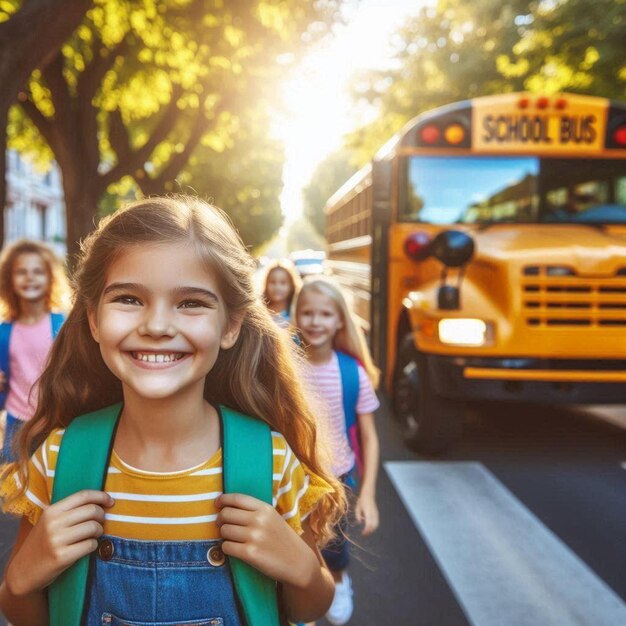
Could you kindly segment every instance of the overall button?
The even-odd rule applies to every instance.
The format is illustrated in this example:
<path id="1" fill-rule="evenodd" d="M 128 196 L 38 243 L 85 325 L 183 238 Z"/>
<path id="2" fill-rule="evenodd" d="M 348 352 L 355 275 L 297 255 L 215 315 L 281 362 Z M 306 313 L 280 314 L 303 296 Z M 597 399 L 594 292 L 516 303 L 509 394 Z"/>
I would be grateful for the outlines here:
<path id="1" fill-rule="evenodd" d="M 103 539 L 99 544 L 97 552 L 99 557 L 104 561 L 109 561 L 113 557 L 114 551 L 114 545 L 112 541 L 108 539 Z"/>
<path id="2" fill-rule="evenodd" d="M 218 567 L 223 565 L 225 561 L 225 557 L 220 545 L 215 545 L 210 548 L 207 552 L 207 559 L 209 563 L 213 566 Z"/>

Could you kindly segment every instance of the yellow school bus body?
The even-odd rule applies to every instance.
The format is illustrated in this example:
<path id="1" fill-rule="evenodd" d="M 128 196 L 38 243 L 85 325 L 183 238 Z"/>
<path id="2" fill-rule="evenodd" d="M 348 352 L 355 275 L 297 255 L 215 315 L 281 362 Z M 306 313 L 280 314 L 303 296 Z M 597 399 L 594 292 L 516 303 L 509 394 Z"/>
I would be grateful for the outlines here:
<path id="1" fill-rule="evenodd" d="M 620 212 L 618 200 L 626 202 L 626 146 L 615 142 L 626 134 L 626 107 L 604 99 L 566 94 L 544 99 L 520 93 L 476 99 L 424 114 L 412 122 L 379 151 L 372 163 L 351 178 L 327 203 L 327 259 L 332 272 L 343 287 L 369 339 L 375 357 L 383 371 L 385 388 L 393 394 L 398 350 L 406 333 L 412 333 L 416 351 L 430 359 L 437 392 L 445 395 L 452 387 L 455 398 L 527 399 L 539 388 L 549 390 L 544 400 L 566 399 L 573 386 L 577 385 L 572 401 L 626 401 L 626 222 L 605 224 L 567 223 L 483 223 L 478 219 L 450 225 L 402 220 L 401 213 L 407 206 L 406 182 L 413 158 L 440 158 L 442 186 L 456 184 L 448 179 L 441 158 L 478 157 L 498 158 L 525 155 L 536 158 L 548 169 L 554 167 L 554 178 L 534 176 L 543 194 L 521 191 L 522 179 L 490 199 L 478 201 L 466 212 L 504 211 L 547 203 L 546 198 L 565 198 L 575 188 L 609 189 L 610 198 L 598 210 Z M 407 237 L 417 232 L 434 238 L 440 231 L 452 229 L 470 234 L 476 251 L 463 271 L 457 310 L 440 310 L 436 294 L 441 286 L 442 264 L 432 257 L 416 262 L 403 250 Z M 488 325 L 483 345 L 450 345 L 439 340 L 439 322 L 443 319 L 480 319 Z M 569 159 L 605 165 L 608 178 L 584 182 L 584 170 L 568 183 Z M 427 125 L 439 129 L 437 145 L 423 145 Z M 456 125 L 455 144 L 444 146 L 443 134 Z M 451 268 L 447 274 L 447 284 L 458 284 L 460 270 Z"/>

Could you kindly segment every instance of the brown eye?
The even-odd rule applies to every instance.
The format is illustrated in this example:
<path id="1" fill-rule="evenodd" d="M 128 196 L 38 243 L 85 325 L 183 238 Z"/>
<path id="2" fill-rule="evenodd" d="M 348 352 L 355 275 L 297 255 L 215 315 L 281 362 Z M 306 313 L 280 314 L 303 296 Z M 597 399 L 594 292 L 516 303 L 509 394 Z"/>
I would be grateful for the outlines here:
<path id="1" fill-rule="evenodd" d="M 213 308 L 212 306 L 205 302 L 198 300 L 186 300 L 179 305 L 179 308 L 185 309 L 208 308 Z"/>
<path id="2" fill-rule="evenodd" d="M 133 296 L 123 295 L 124 296 L 119 296 L 113 299 L 112 302 L 129 305 L 140 305 L 141 303 L 137 298 Z"/>

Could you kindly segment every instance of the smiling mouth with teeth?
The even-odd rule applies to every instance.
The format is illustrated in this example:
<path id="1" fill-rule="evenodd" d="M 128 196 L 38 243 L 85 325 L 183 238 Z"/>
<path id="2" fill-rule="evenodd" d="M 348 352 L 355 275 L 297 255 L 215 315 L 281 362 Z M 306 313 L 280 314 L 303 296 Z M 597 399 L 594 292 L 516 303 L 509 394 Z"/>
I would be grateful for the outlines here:
<path id="1" fill-rule="evenodd" d="M 168 363 L 180 360 L 185 356 L 185 353 L 152 353 L 132 352 L 132 357 L 137 360 L 148 363 Z"/>

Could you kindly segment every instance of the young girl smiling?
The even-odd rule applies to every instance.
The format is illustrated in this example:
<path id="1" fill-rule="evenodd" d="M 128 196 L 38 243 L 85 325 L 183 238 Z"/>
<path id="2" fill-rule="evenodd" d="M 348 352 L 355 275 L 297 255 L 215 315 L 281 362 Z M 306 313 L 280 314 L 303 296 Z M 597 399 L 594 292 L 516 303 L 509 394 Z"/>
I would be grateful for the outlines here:
<path id="1" fill-rule="evenodd" d="M 33 387 L 42 372 L 54 339 L 63 320 L 63 315 L 59 312 L 53 313 L 54 308 L 58 311 L 63 307 L 67 286 L 63 267 L 53 251 L 37 241 L 20 240 L 5 248 L 0 259 L 0 315 L 4 320 L 0 326 L 0 407 L 7 410 L 4 442 L 0 458 L 0 463 L 15 460 L 12 444 L 18 429 L 34 415 L 36 394 Z"/>
<path id="2" fill-rule="evenodd" d="M 138 202 L 104 220 L 85 243 L 76 278 L 76 299 L 41 381 L 39 409 L 23 436 L 20 471 L 3 481 L 7 509 L 24 517 L 0 592 L 0 607 L 15 626 L 47 624 L 46 586 L 79 558 L 95 552 L 84 617 L 85 625 L 154 623 L 199 625 L 211 623 L 242 624 L 226 557 L 238 557 L 278 583 L 287 618 L 298 622 L 322 615 L 332 599 L 333 583 L 316 545 L 326 540 L 344 506 L 343 491 L 318 458 L 314 423 L 297 380 L 289 338 L 275 326 L 254 294 L 252 279 L 253 262 L 227 220 L 215 209 L 194 198 L 154 198 Z M 65 427 L 77 416 L 123 401 L 103 491 L 82 491 L 49 505 L 55 466 Z M 247 495 L 223 492 L 219 410 L 222 405 L 264 420 L 273 428 L 274 506 Z"/>

